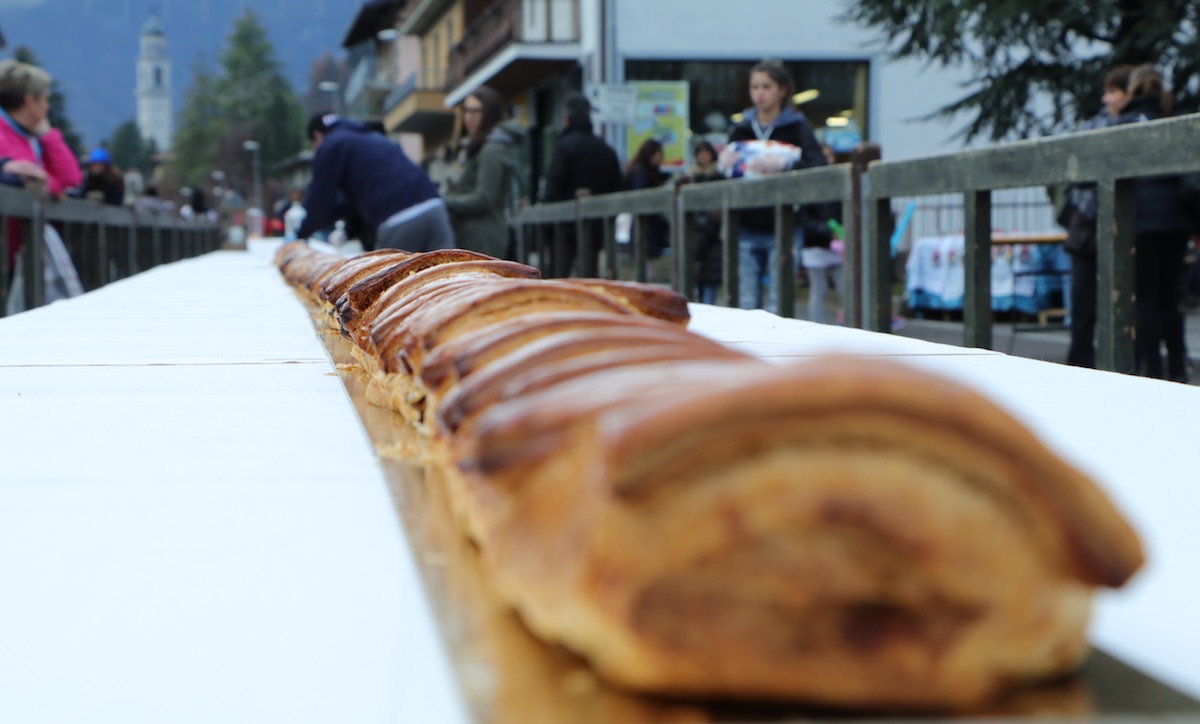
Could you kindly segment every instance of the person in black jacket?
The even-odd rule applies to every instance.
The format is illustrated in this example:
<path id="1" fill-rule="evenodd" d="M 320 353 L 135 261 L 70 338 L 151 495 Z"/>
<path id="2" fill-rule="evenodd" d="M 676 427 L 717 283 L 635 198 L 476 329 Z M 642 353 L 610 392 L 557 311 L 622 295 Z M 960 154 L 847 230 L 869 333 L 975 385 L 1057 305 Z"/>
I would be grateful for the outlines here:
<path id="1" fill-rule="evenodd" d="M 824 154 L 804 116 L 793 108 L 794 83 L 789 72 L 778 62 L 765 61 L 753 66 L 750 75 L 750 94 L 754 106 L 742 112 L 742 119 L 732 126 L 729 133 L 730 146 L 721 155 L 734 153 L 732 144 L 740 141 L 771 140 L 792 145 L 799 149 L 799 159 L 787 167 L 761 166 L 751 169 L 762 174 L 827 165 Z M 745 210 L 739 216 L 739 308 L 762 308 L 761 280 L 765 274 L 769 276 L 766 308 L 778 313 L 776 249 L 773 208 Z M 801 207 L 796 214 L 794 245 L 794 259 L 799 259 L 801 249 L 805 243 L 828 248 L 833 237 L 826 223 L 828 216 L 823 209 Z M 729 162 L 727 156 L 721 164 L 724 168 Z"/>
<path id="2" fill-rule="evenodd" d="M 1186 248 L 1191 222 L 1180 185 L 1180 176 L 1139 177 L 1134 183 L 1136 212 L 1135 267 L 1135 356 L 1138 375 L 1188 382 L 1181 293 Z M 1118 124 L 1136 123 L 1163 118 L 1171 113 L 1172 101 L 1161 75 L 1149 64 L 1134 69 L 1130 76 L 1128 91 L 1130 97 L 1117 120 Z M 1165 342 L 1168 364 L 1164 372 L 1160 347 Z"/>
<path id="3" fill-rule="evenodd" d="M 697 238 L 695 243 L 697 298 L 702 303 L 715 304 L 718 289 L 722 282 L 724 262 L 721 238 L 721 211 L 698 211 L 693 213 Z M 717 167 L 717 153 L 713 145 L 702 139 L 693 150 L 694 163 L 689 171 L 687 182 L 702 183 L 719 180 L 723 178 Z"/>
<path id="4" fill-rule="evenodd" d="M 385 136 L 363 125 L 332 114 L 316 114 L 308 121 L 308 136 L 315 152 L 312 165 L 312 180 L 303 204 L 307 215 L 296 233 L 301 240 L 331 226 L 339 219 L 349 221 L 360 218 L 365 227 L 376 231 L 374 244 L 376 248 L 394 248 L 420 252 L 454 247 L 454 239 L 446 207 L 436 188 L 425 172 L 412 162 L 399 147 Z"/>
<path id="5" fill-rule="evenodd" d="M 632 191 L 662 187 L 668 180 L 666 175 L 661 170 L 664 155 L 662 142 L 648 137 L 641 145 L 634 157 L 626 166 L 626 187 Z M 660 214 L 653 214 L 646 217 L 647 238 L 646 243 L 646 255 L 649 260 L 661 258 L 670 241 L 670 229 L 668 220 Z"/>
<path id="6" fill-rule="evenodd" d="M 565 101 L 564 128 L 554 148 L 546 175 L 543 202 L 550 203 L 573 199 L 582 194 L 598 195 L 620 191 L 624 184 L 621 168 L 616 152 L 605 141 L 594 134 L 591 119 L 591 107 L 586 97 L 574 92 Z M 565 258 L 554 262 L 553 268 L 557 276 L 565 276 L 570 273 L 577 252 L 573 226 L 559 227 L 558 234 L 565 234 Z M 598 222 L 592 224 L 591 237 L 599 248 L 602 230 Z"/>
<path id="7" fill-rule="evenodd" d="M 1092 368 L 1096 367 L 1095 328 L 1097 316 L 1097 286 L 1098 282 L 1096 236 L 1098 202 L 1096 184 L 1083 184 L 1070 187 L 1057 220 L 1067 231 L 1064 248 L 1070 256 L 1069 322 L 1071 339 L 1067 356 L 1067 364 Z M 1104 128 L 1116 123 L 1122 109 L 1129 99 L 1127 88 L 1133 65 L 1119 65 L 1105 75 L 1102 101 L 1104 106 L 1097 115 L 1084 122 L 1078 130 L 1092 130 Z"/>

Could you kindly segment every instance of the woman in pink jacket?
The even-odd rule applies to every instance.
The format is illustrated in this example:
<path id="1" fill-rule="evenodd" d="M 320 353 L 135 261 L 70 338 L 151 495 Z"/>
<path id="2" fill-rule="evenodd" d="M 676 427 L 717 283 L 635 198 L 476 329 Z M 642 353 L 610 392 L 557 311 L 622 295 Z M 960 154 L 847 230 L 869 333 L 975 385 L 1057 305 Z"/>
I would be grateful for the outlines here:
<path id="1" fill-rule="evenodd" d="M 67 189 L 82 182 L 79 163 L 56 129 L 51 128 L 48 117 L 51 77 L 42 69 L 10 59 L 0 61 L 0 182 L 11 184 L 31 183 L 43 184 L 51 197 L 58 198 Z M 8 267 L 11 271 L 20 242 L 16 219 L 9 219 Z"/>

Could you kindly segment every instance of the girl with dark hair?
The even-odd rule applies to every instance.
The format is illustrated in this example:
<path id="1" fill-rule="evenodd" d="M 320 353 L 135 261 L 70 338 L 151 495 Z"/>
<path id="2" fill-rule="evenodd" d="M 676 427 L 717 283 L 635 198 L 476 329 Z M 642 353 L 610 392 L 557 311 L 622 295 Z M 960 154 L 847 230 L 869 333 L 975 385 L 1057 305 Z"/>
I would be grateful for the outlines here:
<path id="1" fill-rule="evenodd" d="M 1135 300 L 1135 356 L 1138 375 L 1188 382 L 1184 336 L 1184 323 L 1180 297 L 1186 249 L 1191 223 L 1181 190 L 1179 176 L 1140 177 L 1134 182 L 1136 207 Z M 1128 92 L 1129 98 L 1117 120 L 1118 124 L 1135 123 L 1163 118 L 1171 113 L 1173 102 L 1160 74 L 1149 64 L 1134 69 L 1129 78 Z M 1160 347 L 1165 342 L 1168 363 L 1164 371 Z"/>
<path id="2" fill-rule="evenodd" d="M 767 158 L 750 158 L 745 167 L 761 174 L 826 165 L 826 159 L 816 138 L 803 115 L 793 108 L 794 83 L 788 70 L 781 63 L 765 61 L 753 66 L 749 79 L 749 89 L 753 106 L 743 111 L 742 118 L 731 127 L 729 134 L 730 147 L 722 154 L 722 167 L 731 165 L 725 154 L 736 155 L 733 144 L 743 141 L 775 141 L 797 147 L 798 160 L 783 167 L 767 163 Z M 767 307 L 770 311 L 779 312 L 777 295 L 779 267 L 777 263 L 773 208 L 745 210 L 739 216 L 738 266 L 739 282 L 738 306 L 745 308 Z M 794 255 L 797 260 L 805 243 L 828 248 L 832 239 L 821 210 L 801 207 L 795 216 Z M 762 304 L 761 281 L 764 276 L 769 276 L 766 305 Z"/>
<path id="3" fill-rule="evenodd" d="M 662 143 L 652 138 L 648 138 L 642 143 L 634 157 L 626 166 L 626 185 L 629 190 L 636 190 L 660 187 L 666 183 L 667 177 L 661 170 L 664 155 Z M 662 215 L 656 214 L 647 217 L 648 222 L 647 227 L 648 235 L 646 247 L 648 260 L 660 258 L 669 244 L 669 224 Z"/>
<path id="4" fill-rule="evenodd" d="M 499 93 L 486 86 L 480 86 L 462 102 L 462 152 L 463 170 L 455 193 L 444 197 L 458 247 L 502 258 L 507 254 L 509 240 L 507 214 L 517 181 L 516 149 L 525 136 L 518 125 L 505 119 L 504 102 Z"/>
<path id="5" fill-rule="evenodd" d="M 695 243 L 698 301 L 713 305 L 716 301 L 717 290 L 722 281 L 724 263 L 722 254 L 719 211 L 702 211 L 694 213 L 697 238 Z M 723 179 L 717 167 L 717 153 L 713 145 L 706 140 L 700 140 L 693 149 L 694 162 L 689 172 L 689 180 L 694 183 L 700 183 Z"/>

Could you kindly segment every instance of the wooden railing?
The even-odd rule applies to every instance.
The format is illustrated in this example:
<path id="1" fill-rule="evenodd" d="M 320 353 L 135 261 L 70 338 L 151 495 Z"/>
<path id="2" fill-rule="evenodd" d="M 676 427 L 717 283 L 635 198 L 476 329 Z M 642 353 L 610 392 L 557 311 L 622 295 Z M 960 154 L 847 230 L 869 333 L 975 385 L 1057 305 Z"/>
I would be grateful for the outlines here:
<path id="1" fill-rule="evenodd" d="M 563 226 L 573 226 L 578 248 L 579 275 L 597 275 L 597 249 L 601 250 L 607 272 L 613 276 L 618 268 L 615 220 L 623 212 L 634 215 L 630 246 L 632 278 L 645 282 L 649 217 L 659 214 L 668 220 L 672 248 L 670 285 L 682 294 L 691 295 L 694 283 L 695 239 L 695 213 L 720 210 L 722 217 L 723 295 L 726 300 L 738 299 L 738 270 L 737 235 L 728 231 L 737 228 L 737 214 L 744 209 L 771 207 L 775 209 L 777 262 L 781 269 L 794 269 L 792 206 L 809 203 L 840 203 L 848 237 L 846 269 L 860 270 L 862 176 L 868 162 L 880 158 L 876 144 L 861 144 L 850 163 L 766 177 L 752 181 L 732 180 L 583 197 L 570 201 L 526 207 L 514 216 L 513 221 L 519 228 L 519 238 L 530 240 L 521 258 L 528 260 L 535 251 L 539 262 L 563 259 L 567 236 Z M 855 325 L 862 315 L 860 273 L 855 271 L 847 292 L 847 316 Z M 781 313 L 790 316 L 794 300 L 794 273 L 776 275 Z M 547 266 L 543 271 L 550 276 L 566 276 L 569 270 Z M 603 240 L 593 239 L 591 219 L 600 222 Z"/>
<path id="2" fill-rule="evenodd" d="M 1200 155 L 1189 151 L 1200 147 L 1200 114 L 1007 144 L 941 156 L 872 164 L 870 172 L 869 242 L 864 249 L 868 274 L 868 328 L 883 331 L 891 327 L 890 277 L 887 273 L 890 250 L 890 201 L 893 197 L 948 193 L 963 193 L 965 216 L 965 255 L 964 346 L 993 348 L 991 301 L 990 250 L 992 242 L 991 191 L 999 189 L 1070 183 L 1096 183 L 1099 202 L 1097 233 L 1098 262 L 1097 363 L 1103 370 L 1130 371 L 1134 368 L 1134 243 L 1135 233 L 1134 180 L 1141 177 L 1200 171 Z"/>
<path id="3" fill-rule="evenodd" d="M 166 214 L 139 214 L 125 208 L 99 205 L 95 202 L 76 199 L 50 200 L 41 192 L 0 186 L 0 265 L 0 317 L 7 308 L 10 279 L 15 271 L 8 268 L 7 248 L 10 232 L 19 233 L 23 250 L 42 248 L 45 225 L 51 224 L 62 238 L 85 290 L 90 291 L 158 265 L 216 250 L 221 244 L 218 224 L 204 220 L 189 220 Z M 20 257 L 24 287 L 24 309 L 32 309 L 45 303 L 42 253 L 22 253 Z"/>
<path id="4" fill-rule="evenodd" d="M 1200 147 L 1200 113 L 1186 116 L 914 159 L 893 161 L 870 160 L 878 148 L 859 147 L 854 163 L 812 169 L 747 181 L 741 180 L 607 195 L 529 207 L 513 215 L 521 237 L 532 239 L 530 251 L 565 242 L 551 232 L 554 224 L 576 224 L 582 274 L 596 271 L 584 218 L 604 218 L 604 254 L 616 258 L 611 219 L 619 213 L 662 214 L 671 220 L 674 255 L 671 284 L 679 292 L 691 296 L 692 234 L 684 233 L 689 213 L 706 209 L 723 211 L 723 287 L 726 303 L 737 298 L 736 210 L 773 205 L 776 211 L 777 258 L 785 270 L 793 268 L 789 206 L 802 203 L 841 202 L 847 224 L 844 304 L 848 324 L 878 331 L 890 331 L 893 311 L 890 243 L 893 230 L 892 199 L 950 193 L 963 194 L 965 213 L 965 259 L 964 346 L 993 348 L 990 278 L 992 242 L 991 193 L 995 190 L 1057 184 L 1095 183 L 1099 191 L 1099 219 L 1110 221 L 1098 224 L 1098 365 L 1105 370 L 1133 370 L 1134 239 L 1135 235 L 1134 180 L 1142 177 L 1200 172 L 1200 154 L 1188 152 Z M 794 292 L 792 274 L 778 274 L 781 313 L 790 314 Z M 635 233 L 632 240 L 634 260 L 645 259 L 644 234 Z M 644 276 L 645 265 L 634 261 L 632 277 Z M 614 262 L 606 266 L 612 273 L 619 268 Z"/>

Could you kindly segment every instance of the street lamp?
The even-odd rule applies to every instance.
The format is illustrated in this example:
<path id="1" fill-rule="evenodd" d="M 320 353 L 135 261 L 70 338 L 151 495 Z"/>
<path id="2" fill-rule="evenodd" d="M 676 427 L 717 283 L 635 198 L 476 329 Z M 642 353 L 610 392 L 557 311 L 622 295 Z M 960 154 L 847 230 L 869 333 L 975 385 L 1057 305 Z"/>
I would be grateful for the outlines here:
<path id="1" fill-rule="evenodd" d="M 224 193 L 224 183 L 226 176 L 224 172 L 219 170 L 214 170 L 209 174 L 213 184 L 213 193 L 216 205 L 219 210 L 221 203 Z"/>
<path id="2" fill-rule="evenodd" d="M 243 143 L 243 149 L 252 152 L 253 190 L 254 203 L 257 208 L 262 209 L 261 179 L 260 145 L 257 141 L 248 140 Z"/>
<path id="3" fill-rule="evenodd" d="M 331 97 L 330 106 L 330 110 L 335 113 L 339 113 L 339 84 L 334 81 L 322 81 L 317 84 L 317 89 L 322 92 L 329 92 Z"/>
<path id="4" fill-rule="evenodd" d="M 253 190 L 255 207 L 247 211 L 247 219 L 249 226 L 249 235 L 261 237 L 264 231 L 264 213 L 262 207 L 260 149 L 260 144 L 252 140 L 248 140 L 243 143 L 243 148 L 253 154 Z"/>

